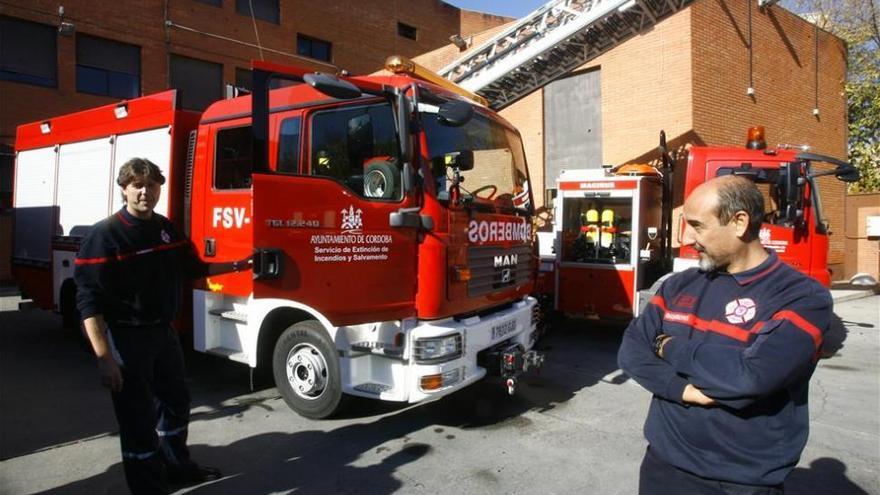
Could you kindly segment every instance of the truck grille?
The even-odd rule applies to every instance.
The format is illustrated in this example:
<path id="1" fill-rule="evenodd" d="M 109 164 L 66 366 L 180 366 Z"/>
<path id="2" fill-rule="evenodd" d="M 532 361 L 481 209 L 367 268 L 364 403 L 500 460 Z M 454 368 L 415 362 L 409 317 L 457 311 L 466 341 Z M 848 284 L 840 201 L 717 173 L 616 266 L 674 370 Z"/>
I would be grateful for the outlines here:
<path id="1" fill-rule="evenodd" d="M 468 284 L 468 296 L 479 296 L 519 285 L 528 280 L 531 264 L 532 248 L 528 245 L 517 245 L 509 248 L 494 246 L 471 247 L 468 251 L 468 266 L 471 271 L 471 278 Z"/>

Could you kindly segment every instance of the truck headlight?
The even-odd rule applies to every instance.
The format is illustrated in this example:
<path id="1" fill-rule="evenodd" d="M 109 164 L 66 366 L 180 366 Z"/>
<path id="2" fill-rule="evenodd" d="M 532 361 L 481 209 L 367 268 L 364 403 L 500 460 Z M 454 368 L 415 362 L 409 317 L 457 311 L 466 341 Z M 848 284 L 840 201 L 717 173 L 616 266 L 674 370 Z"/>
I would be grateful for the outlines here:
<path id="1" fill-rule="evenodd" d="M 462 338 L 461 334 L 447 335 L 449 336 L 418 339 L 415 341 L 414 350 L 414 356 L 417 363 L 424 364 L 428 364 L 443 361 L 448 361 L 460 357 L 462 353 Z"/>

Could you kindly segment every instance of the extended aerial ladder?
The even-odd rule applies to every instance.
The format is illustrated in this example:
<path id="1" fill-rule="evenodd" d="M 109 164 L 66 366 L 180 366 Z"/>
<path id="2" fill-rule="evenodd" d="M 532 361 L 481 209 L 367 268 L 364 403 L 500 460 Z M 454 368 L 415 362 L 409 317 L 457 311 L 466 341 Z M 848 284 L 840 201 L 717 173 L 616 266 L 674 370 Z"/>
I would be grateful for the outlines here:
<path id="1" fill-rule="evenodd" d="M 492 108 L 497 110 L 505 107 L 555 79 L 616 46 L 688 5 L 693 0 L 552 0 L 467 54 L 440 70 L 440 75 L 488 99 Z"/>

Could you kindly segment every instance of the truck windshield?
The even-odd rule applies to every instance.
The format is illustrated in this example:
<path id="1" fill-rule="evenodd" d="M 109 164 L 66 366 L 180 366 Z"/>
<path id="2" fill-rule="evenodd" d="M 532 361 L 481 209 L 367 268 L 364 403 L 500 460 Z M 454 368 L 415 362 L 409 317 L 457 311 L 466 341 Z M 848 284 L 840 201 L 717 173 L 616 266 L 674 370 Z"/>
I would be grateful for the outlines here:
<path id="1" fill-rule="evenodd" d="M 461 176 L 465 179 L 461 185 L 462 196 L 475 206 L 527 211 L 531 210 L 528 176 L 521 139 L 516 132 L 499 122 L 477 112 L 469 122 L 459 127 L 447 126 L 440 122 L 436 111 L 422 110 L 420 116 L 426 136 L 432 171 L 439 199 L 448 199 L 453 170 L 446 167 L 446 154 L 469 150 L 473 151 L 474 164 L 473 169 L 461 172 Z"/>

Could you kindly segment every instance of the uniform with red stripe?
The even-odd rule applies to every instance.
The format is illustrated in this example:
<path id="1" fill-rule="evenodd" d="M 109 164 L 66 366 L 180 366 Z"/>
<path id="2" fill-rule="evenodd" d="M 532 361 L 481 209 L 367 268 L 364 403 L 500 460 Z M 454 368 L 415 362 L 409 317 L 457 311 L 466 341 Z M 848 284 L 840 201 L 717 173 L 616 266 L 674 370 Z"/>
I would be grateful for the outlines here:
<path id="1" fill-rule="evenodd" d="M 77 305 L 83 319 L 102 313 L 111 328 L 120 323 L 128 327 L 172 322 L 179 308 L 183 280 L 206 274 L 206 266 L 195 257 L 189 242 L 181 237 L 168 219 L 154 212 L 149 220 L 143 220 L 133 216 L 123 207 L 120 211 L 95 225 L 82 244 L 76 260 Z M 170 288 L 173 290 L 155 290 L 158 288 Z"/>
<path id="2" fill-rule="evenodd" d="M 808 437 L 807 383 L 813 373 L 824 333 L 829 326 L 833 303 L 827 289 L 781 261 L 772 250 L 765 261 L 753 269 L 733 274 L 701 271 L 695 268 L 676 274 L 666 281 L 643 315 L 631 323 L 624 336 L 619 353 L 619 366 L 654 395 L 644 428 L 652 452 L 671 465 L 704 478 L 761 486 L 780 485 L 797 463 Z M 688 382 L 718 403 L 713 407 L 695 407 L 682 402 L 683 391 Z M 659 332 L 675 337 L 666 343 L 662 359 L 653 354 L 651 343 Z"/>

